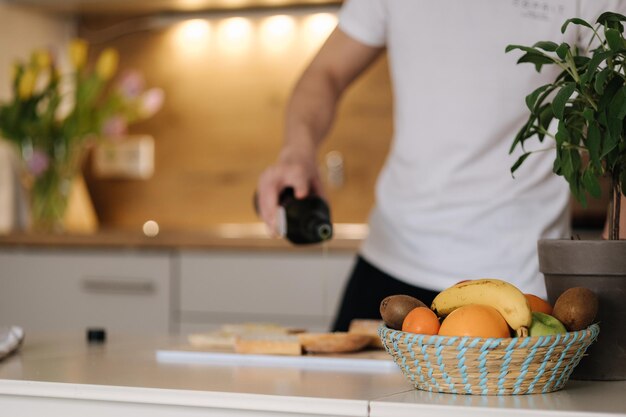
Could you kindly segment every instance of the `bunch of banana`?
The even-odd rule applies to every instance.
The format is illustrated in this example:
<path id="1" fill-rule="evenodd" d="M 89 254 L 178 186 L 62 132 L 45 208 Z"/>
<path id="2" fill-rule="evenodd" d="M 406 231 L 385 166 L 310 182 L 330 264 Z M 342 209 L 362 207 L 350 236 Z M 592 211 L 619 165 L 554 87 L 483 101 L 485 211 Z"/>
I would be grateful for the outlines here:
<path id="1" fill-rule="evenodd" d="M 526 297 L 518 288 L 508 282 L 497 279 L 478 279 L 462 282 L 440 292 L 433 301 L 431 308 L 439 317 L 446 316 L 459 307 L 471 304 L 479 304 L 491 306 L 497 310 L 516 333 L 518 337 L 528 336 L 528 329 L 532 321 L 532 313 Z"/>

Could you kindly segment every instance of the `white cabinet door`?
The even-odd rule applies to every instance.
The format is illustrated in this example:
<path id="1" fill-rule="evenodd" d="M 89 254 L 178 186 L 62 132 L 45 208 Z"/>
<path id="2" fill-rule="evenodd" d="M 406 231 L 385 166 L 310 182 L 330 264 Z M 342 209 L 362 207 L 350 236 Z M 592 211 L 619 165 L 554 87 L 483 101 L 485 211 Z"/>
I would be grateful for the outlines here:
<path id="1" fill-rule="evenodd" d="M 354 253 L 333 254 L 289 252 L 269 252 L 215 251 L 209 252 L 182 252 L 180 260 L 180 301 L 181 333 L 213 328 L 221 323 L 256 322 L 271 322 L 292 326 L 300 326 L 316 330 L 328 330 L 346 279 L 354 262 Z"/>
<path id="2" fill-rule="evenodd" d="M 24 326 L 26 331 L 49 331 L 82 330 L 88 327 L 104 327 L 108 330 L 138 333 L 168 332 L 170 324 L 170 254 L 128 251 L 109 251 L 6 249 L 0 252 L 0 323 Z"/>

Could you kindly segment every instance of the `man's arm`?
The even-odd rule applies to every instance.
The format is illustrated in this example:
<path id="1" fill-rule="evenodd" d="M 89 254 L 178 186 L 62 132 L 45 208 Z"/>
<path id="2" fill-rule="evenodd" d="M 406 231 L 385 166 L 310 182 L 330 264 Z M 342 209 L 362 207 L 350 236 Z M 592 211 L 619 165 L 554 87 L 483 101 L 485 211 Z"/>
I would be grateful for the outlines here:
<path id="1" fill-rule="evenodd" d="M 296 84 L 289 101 L 286 112 L 284 144 L 276 162 L 261 174 L 257 187 L 260 216 L 271 231 L 275 230 L 275 219 L 278 196 L 282 189 L 289 186 L 293 187 L 297 198 L 303 198 L 308 194 L 311 187 L 313 192 L 322 193 L 321 185 L 317 169 L 316 156 L 318 148 L 329 131 L 335 116 L 337 103 L 345 90 L 380 54 L 383 48 L 367 46 L 349 37 L 339 29 L 335 29 Z"/>

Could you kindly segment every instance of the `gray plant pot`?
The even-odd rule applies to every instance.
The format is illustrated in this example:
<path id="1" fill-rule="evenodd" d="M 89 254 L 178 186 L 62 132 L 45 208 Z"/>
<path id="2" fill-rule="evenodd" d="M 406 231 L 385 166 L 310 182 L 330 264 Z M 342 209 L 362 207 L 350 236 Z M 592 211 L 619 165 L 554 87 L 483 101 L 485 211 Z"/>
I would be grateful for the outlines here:
<path id="1" fill-rule="evenodd" d="M 598 339 L 589 349 L 572 374 L 571 379 L 598 380 L 626 380 L 626 241 L 580 240 L 545 240 L 538 241 L 539 269 L 544 275 L 549 301 L 553 304 L 561 293 L 572 287 L 585 287 L 595 292 L 599 299 L 599 310 L 596 319 L 600 327 Z"/>

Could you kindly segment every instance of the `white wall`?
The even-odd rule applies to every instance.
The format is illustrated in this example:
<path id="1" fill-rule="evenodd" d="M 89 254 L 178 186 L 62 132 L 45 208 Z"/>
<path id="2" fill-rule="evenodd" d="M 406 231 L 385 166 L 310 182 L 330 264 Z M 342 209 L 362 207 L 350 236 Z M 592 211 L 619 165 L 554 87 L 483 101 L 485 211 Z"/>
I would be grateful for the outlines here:
<path id="1" fill-rule="evenodd" d="M 75 33 L 75 24 L 72 19 L 50 15 L 28 9 L 0 0 L 0 101 L 11 98 L 10 87 L 11 67 L 13 62 L 18 59 L 28 59 L 32 50 L 36 48 L 48 48 L 65 57 L 64 50 L 70 37 Z M 13 159 L 10 154 L 11 149 L 0 139 L 0 234 L 20 226 L 23 221 L 23 202 L 18 198 L 19 193 L 15 169 L 11 168 Z"/>

